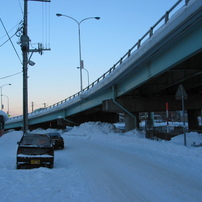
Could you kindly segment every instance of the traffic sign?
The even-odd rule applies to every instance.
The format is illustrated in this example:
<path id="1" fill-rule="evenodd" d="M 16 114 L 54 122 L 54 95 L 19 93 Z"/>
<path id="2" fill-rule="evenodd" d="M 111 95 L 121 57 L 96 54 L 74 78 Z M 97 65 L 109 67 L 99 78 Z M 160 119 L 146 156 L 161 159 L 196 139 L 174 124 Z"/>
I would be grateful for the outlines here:
<path id="1" fill-rule="evenodd" d="M 188 96 L 182 84 L 180 84 L 177 91 L 175 95 L 175 97 L 177 100 L 188 99 Z"/>

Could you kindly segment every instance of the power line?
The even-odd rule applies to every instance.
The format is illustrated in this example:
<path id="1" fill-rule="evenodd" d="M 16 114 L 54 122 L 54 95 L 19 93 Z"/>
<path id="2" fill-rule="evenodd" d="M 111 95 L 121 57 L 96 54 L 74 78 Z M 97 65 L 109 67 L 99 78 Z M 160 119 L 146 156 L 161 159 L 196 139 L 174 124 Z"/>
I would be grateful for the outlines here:
<path id="1" fill-rule="evenodd" d="M 9 33 L 16 28 L 19 24 L 19 23 L 16 25 L 10 30 L 7 32 Z M 6 35 L 5 33 L 0 39 L 0 40 L 4 38 Z"/>
<path id="2" fill-rule="evenodd" d="M 9 41 L 10 41 L 13 48 L 17 56 L 20 61 L 21 65 L 22 64 L 19 54 L 18 54 L 16 49 L 11 39 L 11 38 L 8 33 L 6 29 L 2 20 L 1 21 L 1 17 L 0 20 L 5 31 L 8 37 Z"/>
<path id="3" fill-rule="evenodd" d="M 23 28 L 19 28 L 19 25 L 23 24 L 22 23 L 22 21 L 16 25 L 10 30 L 7 32 L 10 33 L 12 31 L 18 26 L 18 28 L 16 32 L 11 36 L 9 37 L 11 38 L 16 35 L 17 37 L 18 35 L 17 36 L 18 32 Z M 9 39 L 8 39 L 0 45 L 0 47 L 1 47 L 9 41 Z M 8 35 L 6 34 L 4 34 L 0 39 L 0 40 L 4 38 L 4 37 Z"/>
<path id="4" fill-rule="evenodd" d="M 23 11 L 22 6 L 19 0 L 18 1 L 22 15 L 23 15 Z"/>
<path id="5" fill-rule="evenodd" d="M 42 40 L 45 45 L 46 48 L 50 46 L 50 4 L 48 4 L 45 2 L 43 2 L 42 5 Z"/>
<path id="6" fill-rule="evenodd" d="M 12 37 L 16 35 L 17 34 L 13 34 L 13 35 L 8 38 L 10 39 L 8 39 L 0 45 L 0 47 L 1 47 L 9 41 Z"/>
<path id="7" fill-rule="evenodd" d="M 0 78 L 1 79 L 3 79 L 14 76 L 18 74 L 22 73 L 22 71 L 17 73 L 16 73 L 3 77 Z"/>

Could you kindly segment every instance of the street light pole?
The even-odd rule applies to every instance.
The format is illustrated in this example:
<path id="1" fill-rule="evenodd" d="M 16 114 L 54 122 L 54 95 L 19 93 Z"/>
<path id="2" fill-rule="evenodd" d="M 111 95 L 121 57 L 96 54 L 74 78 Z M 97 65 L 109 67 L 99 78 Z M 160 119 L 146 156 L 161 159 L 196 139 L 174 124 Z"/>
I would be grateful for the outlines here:
<path id="1" fill-rule="evenodd" d="M 81 53 L 81 39 L 80 28 L 80 24 L 84 21 L 90 19 L 94 19 L 98 20 L 101 18 L 99 17 L 91 17 L 85 18 L 80 21 L 78 21 L 74 18 L 73 17 L 61 14 L 60 15 L 59 13 L 55 15 L 59 17 L 62 16 L 69 18 L 73 20 L 77 23 L 78 27 L 78 31 L 79 43 L 79 61 L 80 67 L 79 65 L 80 71 L 80 88 L 81 92 L 83 89 L 82 74 L 82 70 L 84 67 L 83 68 L 83 63 Z"/>
<path id="2" fill-rule="evenodd" d="M 1 110 L 3 110 L 2 97 L 3 96 L 2 93 L 2 88 L 7 85 L 12 85 L 10 84 L 5 84 L 1 86 L 0 85 L 1 93 Z"/>
<path id="3" fill-rule="evenodd" d="M 82 60 L 82 67 L 84 68 L 81 68 L 87 72 L 88 85 L 89 87 L 89 81 L 90 83 L 89 78 L 89 72 L 86 68 L 85 70 L 83 62 Z M 79 69 L 80 69 L 80 67 L 76 67 Z"/>
<path id="4" fill-rule="evenodd" d="M 81 21 L 80 24 L 78 21 L 78 29 L 79 43 L 79 53 L 80 67 L 80 91 L 84 90 L 83 89 L 82 72 L 83 64 L 81 54 L 81 44 L 80 29 L 80 25 Z"/>

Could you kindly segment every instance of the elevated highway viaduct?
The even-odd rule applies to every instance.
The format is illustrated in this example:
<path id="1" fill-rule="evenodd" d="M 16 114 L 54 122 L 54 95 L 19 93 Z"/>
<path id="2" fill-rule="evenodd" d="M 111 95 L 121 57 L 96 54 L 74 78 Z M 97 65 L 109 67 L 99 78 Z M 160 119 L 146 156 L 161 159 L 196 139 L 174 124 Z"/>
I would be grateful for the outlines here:
<path id="1" fill-rule="evenodd" d="M 202 1 L 198 0 L 191 0 L 185 1 L 185 5 L 169 18 L 170 10 L 153 26 L 149 30 L 112 68 L 110 70 L 84 90 L 71 97 L 37 113 L 31 113 L 29 116 L 29 125 L 30 129 L 41 127 L 48 128 L 52 123 L 52 127 L 59 127 L 60 125 L 75 124 L 80 124 L 87 121 L 101 121 L 115 123 L 118 119 L 118 113 L 125 113 L 126 119 L 126 129 L 129 130 L 138 127 L 138 117 L 139 112 L 157 112 L 166 110 L 166 101 L 169 105 L 169 110 L 174 111 L 182 109 L 182 101 L 175 98 L 179 85 L 183 86 L 189 98 L 185 102 L 185 110 L 187 110 L 189 127 L 190 130 L 199 130 L 199 125 L 196 118 L 201 115 L 202 103 Z M 6 129 L 22 127 L 22 116 L 8 120 L 5 125 Z"/>

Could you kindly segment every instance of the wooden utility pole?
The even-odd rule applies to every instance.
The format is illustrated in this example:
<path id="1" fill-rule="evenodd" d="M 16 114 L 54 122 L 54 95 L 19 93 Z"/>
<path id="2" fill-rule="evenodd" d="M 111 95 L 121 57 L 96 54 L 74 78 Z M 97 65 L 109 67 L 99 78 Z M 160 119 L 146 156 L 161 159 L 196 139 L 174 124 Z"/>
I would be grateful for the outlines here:
<path id="1" fill-rule="evenodd" d="M 29 47 L 29 42 L 30 40 L 28 36 L 28 2 L 29 0 L 24 0 L 24 12 L 23 33 L 20 40 L 21 42 L 21 47 L 23 58 L 23 98 L 23 134 L 26 135 L 28 130 L 28 84 L 27 80 L 28 76 L 27 71 L 28 73 L 28 65 L 29 61 L 28 60 L 28 56 L 29 52 L 37 52 L 41 53 L 44 50 L 41 45 L 38 49 L 30 50 Z M 31 1 L 50 2 L 50 0 L 30 0 Z M 45 50 L 49 50 L 51 49 L 47 49 Z"/>

